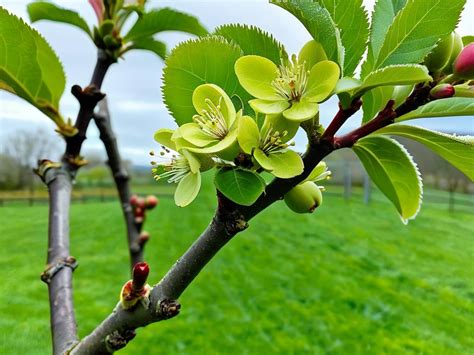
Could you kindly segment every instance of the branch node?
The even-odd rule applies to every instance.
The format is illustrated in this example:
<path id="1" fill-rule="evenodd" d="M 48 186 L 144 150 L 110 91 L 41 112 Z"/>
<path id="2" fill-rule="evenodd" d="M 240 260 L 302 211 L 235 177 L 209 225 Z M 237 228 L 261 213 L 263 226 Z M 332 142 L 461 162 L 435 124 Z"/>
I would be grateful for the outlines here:
<path id="1" fill-rule="evenodd" d="M 57 262 L 54 264 L 49 264 L 47 265 L 45 270 L 42 272 L 40 276 L 41 280 L 47 284 L 49 284 L 54 276 L 62 269 L 65 267 L 69 267 L 73 271 L 78 267 L 78 263 L 76 259 L 72 256 L 68 256 L 63 258 L 62 258 Z"/>
<path id="2" fill-rule="evenodd" d="M 232 236 L 244 230 L 249 226 L 247 220 L 246 222 L 245 218 L 240 212 L 236 211 L 231 212 L 225 216 L 224 221 L 225 229 L 226 233 L 230 236 Z"/>
<path id="3" fill-rule="evenodd" d="M 132 340 L 136 335 L 135 329 L 129 329 L 121 332 L 117 330 L 110 334 L 106 336 L 105 341 L 106 347 L 108 352 L 111 353 L 121 349 L 126 346 L 128 342 Z"/>
<path id="4" fill-rule="evenodd" d="M 164 320 L 172 318 L 178 315 L 180 311 L 181 306 L 176 300 L 168 299 L 163 299 L 158 302 L 158 306 L 157 308 L 159 317 Z"/>
<path id="5" fill-rule="evenodd" d="M 83 89 L 78 85 L 73 85 L 70 92 L 74 95 L 81 105 L 88 105 L 93 107 L 106 96 L 105 93 L 100 92 L 100 91 L 93 83 Z"/>
<path id="6" fill-rule="evenodd" d="M 38 161 L 38 167 L 37 169 L 33 169 L 34 173 L 38 175 L 42 180 L 44 183 L 48 185 L 50 183 L 55 179 L 55 174 L 47 176 L 46 174 L 48 170 L 53 169 L 57 169 L 61 167 L 61 163 L 51 161 L 51 160 L 44 159 Z"/>

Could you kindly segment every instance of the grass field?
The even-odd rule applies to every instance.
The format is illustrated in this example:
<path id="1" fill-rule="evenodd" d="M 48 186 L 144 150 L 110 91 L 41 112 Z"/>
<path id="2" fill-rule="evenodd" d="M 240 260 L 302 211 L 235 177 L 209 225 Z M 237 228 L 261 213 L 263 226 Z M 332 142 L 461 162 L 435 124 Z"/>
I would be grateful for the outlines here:
<path id="1" fill-rule="evenodd" d="M 461 212 L 450 214 L 443 208 L 425 205 L 416 221 L 404 226 L 390 205 L 377 199 L 369 206 L 355 200 L 348 203 L 336 196 L 328 196 L 323 206 L 313 215 L 293 215 L 281 202 L 254 219 L 249 229 L 237 237 L 216 257 L 180 299 L 182 311 L 178 318 L 139 329 L 137 338 L 121 354 L 266 354 L 271 353 L 302 354 L 472 354 L 474 347 L 474 264 L 474 215 Z M 0 296 L 0 354 L 47 354 L 51 353 L 47 289 L 39 279 L 45 260 L 47 244 L 47 206 L 28 207 L 0 207 L 0 264 L 3 280 Z M 73 204 L 71 234 L 72 253 L 81 263 L 74 276 L 76 313 L 81 336 L 85 335 L 112 310 L 128 272 L 128 261 L 123 224 L 118 202 Z M 146 226 L 152 237 L 145 254 L 152 267 L 151 281 L 155 283 L 208 223 L 214 208 L 214 197 L 210 191 L 186 209 L 175 208 L 170 198 L 165 198 L 149 217 Z"/>

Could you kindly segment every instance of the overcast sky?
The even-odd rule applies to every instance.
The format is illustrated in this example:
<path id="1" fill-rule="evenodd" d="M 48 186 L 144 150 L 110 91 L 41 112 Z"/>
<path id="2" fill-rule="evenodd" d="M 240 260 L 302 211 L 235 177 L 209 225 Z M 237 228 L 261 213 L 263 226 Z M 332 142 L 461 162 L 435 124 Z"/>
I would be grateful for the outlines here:
<path id="1" fill-rule="evenodd" d="M 126 54 L 126 59 L 112 66 L 105 80 L 103 91 L 107 94 L 115 128 L 124 158 L 132 160 L 136 164 L 149 164 L 148 150 L 157 148 L 152 138 L 153 134 L 158 128 L 167 127 L 174 128 L 174 122 L 163 105 L 160 91 L 163 63 L 156 55 L 143 51 L 135 51 Z M 268 4 L 267 0 L 173 0 L 149 0 L 148 8 L 169 6 L 196 15 L 209 30 L 226 23 L 242 23 L 256 25 L 273 34 L 286 48 L 289 53 L 297 53 L 303 44 L 309 40 L 310 36 L 301 24 L 285 11 L 276 6 Z M 66 90 L 61 102 L 61 111 L 65 117 L 75 118 L 79 106 L 68 90 L 74 84 L 87 85 L 95 63 L 95 49 L 91 41 L 82 31 L 66 25 L 43 21 L 34 25 L 52 45 L 62 62 L 67 76 Z M 47 117 L 24 101 L 4 91 L 0 91 L 0 141 L 18 129 L 35 129 L 41 126 L 53 132 L 55 126 Z M 434 129 L 445 130 L 474 135 L 474 117 L 441 118 L 419 120 L 415 123 Z M 55 3 L 77 11 L 91 24 L 97 19 L 86 0 L 62 0 Z M 26 5 L 29 1 L 17 0 L 0 0 L 0 5 L 29 22 L 26 13 Z M 99 152 L 103 151 L 96 127 L 92 124 L 89 130 L 84 153 Z M 321 106 L 322 122 L 327 124 L 337 108 L 336 100 L 331 100 Z M 183 34 L 166 33 L 158 35 L 158 38 L 167 41 L 170 49 L 179 42 L 189 37 Z M 461 35 L 474 34 L 473 22 L 465 15 L 459 26 L 458 31 Z M 474 0 L 468 0 L 464 14 L 474 14 Z M 346 130 L 358 124 L 358 117 L 347 123 Z M 364 0 L 365 7 L 371 12 L 374 1 Z M 303 144 L 303 140 L 300 136 L 296 143 L 300 148 Z"/>

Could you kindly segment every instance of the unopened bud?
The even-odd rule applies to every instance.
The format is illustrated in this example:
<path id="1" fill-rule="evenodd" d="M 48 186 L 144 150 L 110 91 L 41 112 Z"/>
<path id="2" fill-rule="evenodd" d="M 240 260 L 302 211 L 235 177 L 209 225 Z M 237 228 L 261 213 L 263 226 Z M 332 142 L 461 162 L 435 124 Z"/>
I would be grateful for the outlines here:
<path id="1" fill-rule="evenodd" d="M 133 269 L 133 278 L 125 283 L 121 291 L 120 298 L 121 303 L 124 309 L 129 309 L 133 308 L 140 300 L 148 301 L 147 298 L 150 292 L 150 286 L 146 283 L 149 273 L 149 267 L 146 262 L 136 263 Z"/>
<path id="2" fill-rule="evenodd" d="M 311 181 L 308 181 L 303 183 L 296 186 L 286 194 L 284 198 L 285 202 L 289 208 L 293 211 L 297 213 L 312 213 L 318 207 L 322 204 L 323 199 L 321 191 L 315 183 Z"/>
<path id="3" fill-rule="evenodd" d="M 455 91 L 454 87 L 450 84 L 440 84 L 431 89 L 430 94 L 432 98 L 439 99 L 448 98 L 454 96 L 455 92 Z"/>
<path id="4" fill-rule="evenodd" d="M 425 57 L 424 63 L 431 72 L 435 72 L 440 70 L 445 67 L 449 60 L 452 52 L 454 40 L 454 33 L 449 33 L 446 37 L 442 38 L 430 53 Z"/>
<path id="5" fill-rule="evenodd" d="M 141 262 L 134 265 L 133 272 L 132 289 L 137 292 L 140 292 L 144 287 L 146 283 L 149 273 L 149 265 L 145 262 Z"/>
<path id="6" fill-rule="evenodd" d="M 471 80 L 474 79 L 474 43 L 471 43 L 464 48 L 459 55 L 456 60 L 454 64 L 454 73 L 456 77 L 467 80 Z"/>
<path id="7" fill-rule="evenodd" d="M 139 197 L 135 194 L 134 194 L 130 197 L 130 201 L 129 201 L 132 206 L 137 206 L 138 198 Z"/>
<path id="8" fill-rule="evenodd" d="M 158 201 L 157 197 L 153 196 L 154 195 L 150 195 L 146 197 L 145 202 L 145 207 L 148 209 L 152 209 L 156 207 L 159 201 Z"/>
<path id="9" fill-rule="evenodd" d="M 146 205 L 145 203 L 145 199 L 141 197 L 139 197 L 137 198 L 136 207 L 139 208 L 144 209 Z"/>

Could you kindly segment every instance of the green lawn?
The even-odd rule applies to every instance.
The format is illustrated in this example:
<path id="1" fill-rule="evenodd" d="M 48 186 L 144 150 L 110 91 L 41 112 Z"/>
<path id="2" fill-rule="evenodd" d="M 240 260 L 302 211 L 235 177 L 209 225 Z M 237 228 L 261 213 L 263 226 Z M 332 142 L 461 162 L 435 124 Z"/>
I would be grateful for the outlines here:
<path id="1" fill-rule="evenodd" d="M 237 237 L 210 264 L 181 298 L 182 312 L 177 318 L 140 329 L 137 338 L 121 353 L 128 354 L 263 354 L 274 353 L 351 354 L 470 354 L 474 348 L 474 270 L 473 215 L 461 212 L 450 214 L 443 208 L 425 204 L 416 221 L 404 226 L 390 205 L 376 198 L 369 207 L 355 199 L 348 203 L 336 196 L 328 196 L 323 206 L 312 215 L 293 215 L 281 202 L 253 220 L 249 229 Z M 47 243 L 47 207 L 0 207 L 0 264 L 3 280 L 0 296 L 0 354 L 46 354 L 51 353 L 47 288 L 38 278 L 45 262 Z M 72 254 L 81 262 L 74 279 L 76 312 L 81 336 L 85 335 L 113 309 L 128 272 L 128 261 L 123 224 L 118 202 L 73 204 L 71 234 Z M 214 209 L 214 197 L 210 191 L 185 209 L 176 208 L 169 197 L 163 199 L 157 209 L 150 215 L 146 225 L 152 236 L 146 255 L 152 269 L 151 281 L 155 283 L 208 223 Z"/>

